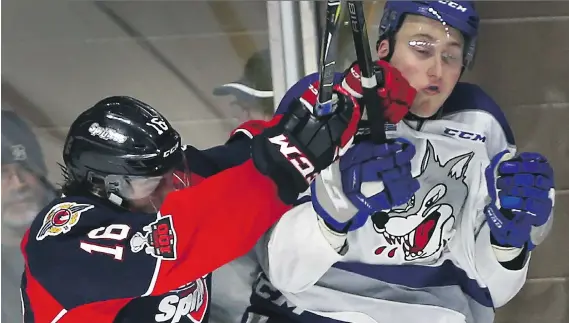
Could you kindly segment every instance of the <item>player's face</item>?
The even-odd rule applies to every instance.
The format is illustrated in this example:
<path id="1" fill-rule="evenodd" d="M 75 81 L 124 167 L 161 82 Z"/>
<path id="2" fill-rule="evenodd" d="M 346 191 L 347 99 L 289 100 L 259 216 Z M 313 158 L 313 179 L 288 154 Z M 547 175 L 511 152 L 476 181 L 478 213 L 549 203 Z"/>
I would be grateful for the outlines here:
<path id="1" fill-rule="evenodd" d="M 460 32 L 453 28 L 444 25 L 440 22 L 422 16 L 408 15 L 396 35 L 395 49 L 390 63 L 399 70 L 402 74 L 417 91 L 417 96 L 411 108 L 411 112 L 420 117 L 429 117 L 435 114 L 449 96 L 460 77 L 463 64 L 463 54 L 464 40 Z M 378 50 L 379 57 L 385 57 L 389 52 L 389 42 L 385 40 L 380 43 Z"/>
<path id="2" fill-rule="evenodd" d="M 129 200 L 132 210 L 135 211 L 149 213 L 153 213 L 157 212 L 160 208 L 167 194 L 173 191 L 166 186 L 162 184 L 158 184 L 156 188 L 151 193 L 140 198 L 133 198 Z"/>
<path id="3" fill-rule="evenodd" d="M 131 191 L 128 197 L 132 210 L 135 211 L 149 213 L 155 213 L 159 210 L 167 195 L 172 192 L 189 186 L 189 173 L 181 171 L 172 171 L 160 177 L 150 178 L 130 179 L 130 187 Z"/>
<path id="4" fill-rule="evenodd" d="M 16 163 L 2 165 L 1 194 L 2 204 L 2 224 L 15 228 L 26 228 L 31 222 L 42 208 L 45 201 L 45 190 L 41 180 L 34 174 L 21 165 Z"/>

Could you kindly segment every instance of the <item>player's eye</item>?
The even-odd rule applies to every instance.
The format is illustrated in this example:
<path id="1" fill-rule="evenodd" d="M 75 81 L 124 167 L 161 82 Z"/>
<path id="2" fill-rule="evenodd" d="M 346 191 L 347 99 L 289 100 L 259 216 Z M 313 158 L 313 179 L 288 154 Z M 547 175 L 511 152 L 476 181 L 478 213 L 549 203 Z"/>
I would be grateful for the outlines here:
<path id="1" fill-rule="evenodd" d="M 431 57 L 429 56 L 433 55 L 434 47 L 433 49 L 433 44 L 430 43 L 425 41 L 420 41 L 414 40 L 409 42 L 409 46 L 416 52 L 422 56 L 427 57 Z"/>
<path id="2" fill-rule="evenodd" d="M 461 65 L 462 63 L 462 57 L 458 55 L 451 53 L 445 52 L 441 54 L 442 60 L 442 61 L 447 64 L 453 66 Z"/>

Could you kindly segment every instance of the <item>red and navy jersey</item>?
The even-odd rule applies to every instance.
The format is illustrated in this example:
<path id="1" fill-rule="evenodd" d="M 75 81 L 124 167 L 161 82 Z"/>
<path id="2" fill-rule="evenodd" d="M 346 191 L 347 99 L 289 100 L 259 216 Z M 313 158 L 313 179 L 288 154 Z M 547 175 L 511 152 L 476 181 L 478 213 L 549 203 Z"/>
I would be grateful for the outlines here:
<path id="1" fill-rule="evenodd" d="M 26 264 L 22 280 L 22 298 L 24 306 L 24 322 L 85 323 L 207 322 L 207 311 L 210 301 L 210 272 L 249 251 L 261 235 L 291 207 L 277 199 L 277 188 L 271 180 L 258 172 L 249 159 L 249 145 L 236 142 L 202 152 L 190 146 L 186 151 L 191 170 L 201 177 L 214 175 L 191 187 L 170 193 L 165 200 L 158 214 L 154 215 L 133 213 L 93 197 L 70 196 L 54 200 L 41 211 L 26 234 L 21 245 Z"/>

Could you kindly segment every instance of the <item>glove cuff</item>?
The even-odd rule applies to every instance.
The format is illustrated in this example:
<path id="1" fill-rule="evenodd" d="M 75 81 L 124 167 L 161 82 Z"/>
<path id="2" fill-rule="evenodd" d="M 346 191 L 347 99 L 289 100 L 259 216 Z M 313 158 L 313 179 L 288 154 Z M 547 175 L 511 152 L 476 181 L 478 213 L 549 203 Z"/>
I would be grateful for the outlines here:
<path id="1" fill-rule="evenodd" d="M 341 255 L 345 255 L 347 251 L 347 234 L 338 232 L 334 229 L 329 226 L 320 216 L 317 220 L 321 232 L 324 237 L 328 242 L 332 248 Z"/>
<path id="2" fill-rule="evenodd" d="M 497 246 L 499 245 L 492 245 L 493 250 L 497 260 L 501 263 L 507 262 L 511 261 L 519 256 L 524 250 L 523 248 L 511 247 Z"/>
<path id="3" fill-rule="evenodd" d="M 262 134 L 252 138 L 252 159 L 255 166 L 263 175 L 270 177 L 277 186 L 280 199 L 287 204 L 294 204 L 300 194 L 308 189 L 308 185 L 304 179 L 292 165 L 275 149 L 273 145 L 269 143 L 266 134 Z"/>

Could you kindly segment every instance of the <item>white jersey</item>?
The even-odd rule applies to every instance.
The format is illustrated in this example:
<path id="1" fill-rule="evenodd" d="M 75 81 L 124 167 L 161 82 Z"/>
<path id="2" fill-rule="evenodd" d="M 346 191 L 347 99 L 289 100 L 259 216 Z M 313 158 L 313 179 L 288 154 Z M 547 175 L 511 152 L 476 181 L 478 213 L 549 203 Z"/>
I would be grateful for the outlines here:
<path id="1" fill-rule="evenodd" d="M 212 298 L 211 305 L 211 313 L 209 319 L 209 323 L 235 323 L 239 322 L 243 313 L 250 304 L 249 299 L 251 292 L 251 287 L 259 272 L 258 263 L 254 252 L 251 252 L 219 268 L 212 273 L 212 295 L 216 295 Z"/>
<path id="2" fill-rule="evenodd" d="M 257 282 L 252 299 L 257 308 L 267 308 L 294 321 L 319 322 L 396 323 L 416 323 L 420 317 L 431 323 L 489 323 L 494 321 L 494 309 L 507 303 L 524 285 L 528 267 L 528 260 L 522 270 L 513 271 L 506 269 L 498 262 L 490 241 L 490 234 L 483 208 L 488 202 L 484 171 L 492 156 L 505 149 L 515 153 L 513 138 L 503 115 L 495 103 L 475 85 L 459 83 L 436 120 L 406 121 L 386 127 L 388 137 L 404 137 L 414 144 L 417 152 L 412 162 L 412 172 L 420 184 L 420 189 L 407 204 L 370 217 L 363 227 L 347 234 L 348 251 L 343 256 L 337 253 L 323 235 L 311 203 L 305 203 L 289 211 L 262 240 L 256 250 L 264 272 Z M 250 314 L 250 321 L 255 322 Z"/>

